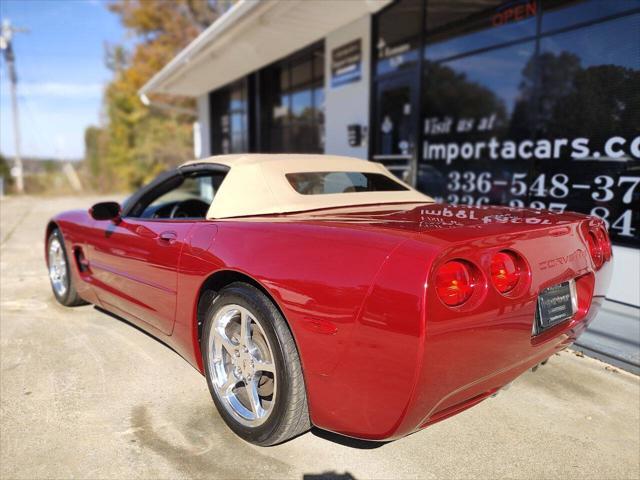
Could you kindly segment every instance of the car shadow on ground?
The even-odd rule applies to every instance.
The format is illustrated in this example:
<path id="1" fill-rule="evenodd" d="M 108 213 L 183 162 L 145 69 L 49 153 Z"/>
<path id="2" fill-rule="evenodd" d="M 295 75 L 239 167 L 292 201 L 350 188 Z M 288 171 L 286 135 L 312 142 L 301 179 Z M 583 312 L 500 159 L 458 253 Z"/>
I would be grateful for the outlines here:
<path id="1" fill-rule="evenodd" d="M 303 480 L 357 480 L 354 476 L 348 472 L 342 474 L 335 472 L 325 472 L 318 474 L 306 474 L 308 473 L 303 474 Z"/>
<path id="2" fill-rule="evenodd" d="M 177 355 L 181 358 L 183 358 L 179 353 L 168 344 L 163 341 L 149 332 L 140 327 L 134 323 L 107 310 L 106 310 L 99 306 L 93 304 L 93 308 L 97 311 L 110 317 L 114 319 L 124 323 L 150 338 L 154 340 L 165 347 L 169 350 Z"/>
<path id="3" fill-rule="evenodd" d="M 353 438 L 320 429 L 316 427 L 312 427 L 310 433 L 315 436 L 344 446 L 356 449 L 364 450 L 380 448 L 390 442 L 376 441 L 371 441 Z M 353 477 L 343 477 L 345 478 L 355 478 Z M 323 478 L 322 476 L 317 478 Z M 335 477 L 338 478 L 343 478 L 341 477 Z"/>

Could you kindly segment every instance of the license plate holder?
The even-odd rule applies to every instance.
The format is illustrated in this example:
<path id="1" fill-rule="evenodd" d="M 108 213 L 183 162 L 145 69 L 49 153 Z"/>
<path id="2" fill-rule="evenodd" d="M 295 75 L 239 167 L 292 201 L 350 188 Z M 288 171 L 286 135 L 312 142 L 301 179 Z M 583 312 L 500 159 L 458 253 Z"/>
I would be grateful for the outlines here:
<path id="1" fill-rule="evenodd" d="M 570 280 L 554 285 L 543 290 L 539 293 L 536 310 L 536 333 L 540 333 L 545 330 L 565 321 L 573 317 L 577 310 L 577 295 L 575 285 L 575 280 Z"/>

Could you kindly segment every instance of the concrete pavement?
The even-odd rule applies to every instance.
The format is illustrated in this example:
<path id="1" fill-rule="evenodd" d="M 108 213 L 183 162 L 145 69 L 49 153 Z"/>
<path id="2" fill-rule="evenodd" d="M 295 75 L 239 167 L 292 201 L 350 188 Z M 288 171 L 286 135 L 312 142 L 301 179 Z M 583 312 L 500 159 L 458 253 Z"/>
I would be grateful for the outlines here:
<path id="1" fill-rule="evenodd" d="M 264 449 L 245 443 L 228 430 L 216 412 L 203 377 L 172 351 L 137 329 L 90 306 L 70 309 L 57 305 L 50 291 L 43 260 L 43 233 L 48 217 L 68 208 L 87 208 L 95 198 L 2 198 L 0 216 L 0 478 L 8 478 L 395 478 L 525 478 L 636 479 L 640 477 L 640 378 L 570 352 L 557 355 L 535 373 L 526 373 L 508 390 L 459 415 L 399 441 L 385 444 L 369 444 L 315 431 L 279 446 Z"/>

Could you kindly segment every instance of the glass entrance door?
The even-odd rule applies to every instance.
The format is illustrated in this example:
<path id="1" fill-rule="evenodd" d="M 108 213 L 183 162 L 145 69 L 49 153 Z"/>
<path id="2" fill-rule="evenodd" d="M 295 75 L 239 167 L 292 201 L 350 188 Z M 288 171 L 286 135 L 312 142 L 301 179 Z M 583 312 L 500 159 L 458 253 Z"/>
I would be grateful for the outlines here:
<path id="1" fill-rule="evenodd" d="M 416 83 L 413 75 L 403 75 L 378 81 L 375 114 L 373 125 L 373 152 L 372 159 L 381 163 L 400 178 L 410 184 L 415 185 L 417 161 L 416 149 L 418 104 Z"/>

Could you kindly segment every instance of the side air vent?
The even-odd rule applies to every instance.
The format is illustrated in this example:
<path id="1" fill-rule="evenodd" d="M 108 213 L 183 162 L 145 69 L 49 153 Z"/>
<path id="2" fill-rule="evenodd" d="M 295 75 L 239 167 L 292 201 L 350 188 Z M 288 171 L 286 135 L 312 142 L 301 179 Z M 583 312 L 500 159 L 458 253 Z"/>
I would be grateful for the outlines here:
<path id="1" fill-rule="evenodd" d="M 74 247 L 74 255 L 76 262 L 78 268 L 81 273 L 90 273 L 89 263 L 84 254 L 81 247 Z"/>

